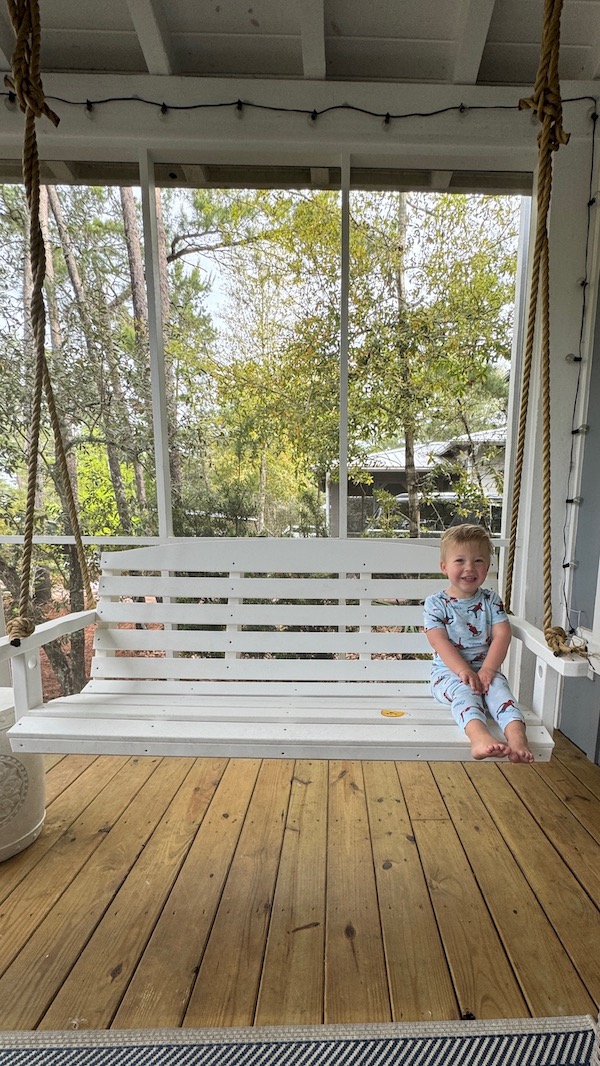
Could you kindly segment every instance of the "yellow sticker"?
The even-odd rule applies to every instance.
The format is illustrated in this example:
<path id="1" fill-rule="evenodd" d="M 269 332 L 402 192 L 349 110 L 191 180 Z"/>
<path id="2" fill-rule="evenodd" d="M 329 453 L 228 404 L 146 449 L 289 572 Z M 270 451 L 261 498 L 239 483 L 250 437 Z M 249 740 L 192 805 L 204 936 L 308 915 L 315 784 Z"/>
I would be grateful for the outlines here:
<path id="1" fill-rule="evenodd" d="M 400 717 L 404 716 L 407 712 L 401 710 L 385 709 L 381 709 L 381 715 L 388 717 Z"/>

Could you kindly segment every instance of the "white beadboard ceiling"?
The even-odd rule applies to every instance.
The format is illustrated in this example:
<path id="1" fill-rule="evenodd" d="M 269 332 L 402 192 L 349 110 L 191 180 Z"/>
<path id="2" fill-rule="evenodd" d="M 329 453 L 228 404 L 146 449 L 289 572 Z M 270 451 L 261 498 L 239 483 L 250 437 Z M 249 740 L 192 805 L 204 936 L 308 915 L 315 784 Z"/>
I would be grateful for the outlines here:
<path id="1" fill-rule="evenodd" d="M 203 101 L 254 100 L 312 109 L 358 96 L 362 105 L 379 113 L 401 94 L 414 101 L 395 110 L 432 110 L 481 96 L 489 104 L 495 90 L 516 106 L 520 89 L 533 87 L 539 60 L 545 0 L 99 0 L 40 0 L 43 87 L 50 85 L 62 120 L 57 134 L 40 124 L 42 179 L 47 181 L 137 183 L 139 144 L 154 145 L 158 183 L 195 186 L 302 185 L 340 187 L 339 156 L 315 149 L 299 163 L 291 147 L 267 155 L 263 146 L 236 157 L 232 150 L 228 165 L 208 144 L 221 134 L 219 112 L 187 117 L 172 110 L 161 130 L 163 150 L 157 151 L 155 109 L 110 109 L 92 123 L 76 119 L 73 100 L 113 98 L 176 102 Z M 482 165 L 475 132 L 473 152 L 448 163 L 448 151 L 433 168 L 410 159 L 362 163 L 356 152 L 368 125 L 356 121 L 356 139 L 347 133 L 354 154 L 352 184 L 364 188 L 389 186 L 432 189 L 528 192 L 531 187 L 531 159 L 514 159 L 509 166 L 488 157 Z M 600 75 L 600 0 L 563 0 L 559 75 L 576 98 L 578 81 L 584 95 Z M 3 107 L 0 113 L 0 181 L 20 180 L 20 115 L 7 116 Z M 15 38 L 5 0 L 0 0 L 0 70 L 9 71 Z M 270 115 L 271 140 L 293 134 L 306 145 L 306 130 L 298 124 Z M 232 146 L 256 132 L 258 116 L 226 134 Z M 500 145 L 499 134 L 490 132 L 488 143 Z M 447 142 L 446 129 L 431 136 Z"/>
<path id="2" fill-rule="evenodd" d="M 112 73 L 341 80 L 446 83 L 450 85 L 519 85 L 533 83 L 537 67 L 543 14 L 543 0 L 100 0 L 40 0 L 43 35 L 42 64 L 44 72 Z M 600 3 L 596 0 L 565 0 L 562 19 L 560 78 L 571 81 L 596 79 L 600 73 Z M 0 66 L 8 70 L 14 37 L 4 1 L 0 7 Z"/>

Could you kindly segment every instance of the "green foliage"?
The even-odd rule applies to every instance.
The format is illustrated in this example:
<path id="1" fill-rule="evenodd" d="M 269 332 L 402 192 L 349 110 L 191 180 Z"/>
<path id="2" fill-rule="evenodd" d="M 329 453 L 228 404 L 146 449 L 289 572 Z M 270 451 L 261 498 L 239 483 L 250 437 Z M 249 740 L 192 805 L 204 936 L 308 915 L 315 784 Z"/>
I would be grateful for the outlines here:
<path id="1" fill-rule="evenodd" d="M 327 475 L 336 478 L 339 441 L 340 266 L 340 195 L 335 192 L 252 190 L 163 191 L 164 254 L 160 265 L 175 520 L 177 532 L 324 532 L 320 489 Z M 359 481 L 365 453 L 400 440 L 407 428 L 419 439 L 442 438 L 487 427 L 505 414 L 516 252 L 516 201 L 505 198 L 357 192 L 351 196 L 349 459 Z M 134 312 L 133 273 L 126 240 L 140 241 L 127 230 L 119 189 L 71 187 L 57 190 L 64 228 L 49 210 L 48 355 L 85 531 L 100 535 L 156 531 L 154 449 L 146 321 Z M 31 395 L 31 341 L 23 311 L 26 212 L 22 188 L 8 185 L 0 190 L 0 224 L 4 252 L 0 268 L 0 337 L 3 347 L 4 388 L 0 396 L 0 468 L 24 484 Z M 66 528 L 51 436 L 44 420 L 37 528 L 48 532 Z M 24 491 L 10 482 L 6 486 L 5 528 L 20 529 Z M 140 203 L 136 193 L 135 210 L 141 232 Z"/>

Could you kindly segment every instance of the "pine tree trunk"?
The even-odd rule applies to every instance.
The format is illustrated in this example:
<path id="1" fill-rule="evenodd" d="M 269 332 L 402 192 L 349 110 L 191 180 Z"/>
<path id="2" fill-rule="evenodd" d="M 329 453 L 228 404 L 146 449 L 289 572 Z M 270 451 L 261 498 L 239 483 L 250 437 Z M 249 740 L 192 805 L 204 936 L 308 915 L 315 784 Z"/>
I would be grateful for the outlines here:
<path id="1" fill-rule="evenodd" d="M 95 337 L 97 332 L 93 322 L 90 307 L 74 253 L 58 195 L 55 187 L 47 186 L 48 200 L 57 225 L 63 254 L 79 311 L 91 370 L 100 364 L 101 371 L 106 363 L 111 400 L 105 395 L 107 388 L 100 383 L 101 408 L 106 438 L 109 468 L 120 524 L 125 535 L 130 535 L 132 531 L 131 517 L 120 467 L 120 454 L 122 450 L 114 441 L 113 430 L 115 417 L 124 419 L 126 409 L 123 397 L 117 363 L 111 343 L 110 318 L 107 307 L 103 308 L 106 325 L 103 337 L 104 356 L 98 353 Z M 120 426 L 118 436 L 122 439 L 131 439 L 132 435 L 126 427 Z M 119 413 L 113 413 L 115 406 Z"/>

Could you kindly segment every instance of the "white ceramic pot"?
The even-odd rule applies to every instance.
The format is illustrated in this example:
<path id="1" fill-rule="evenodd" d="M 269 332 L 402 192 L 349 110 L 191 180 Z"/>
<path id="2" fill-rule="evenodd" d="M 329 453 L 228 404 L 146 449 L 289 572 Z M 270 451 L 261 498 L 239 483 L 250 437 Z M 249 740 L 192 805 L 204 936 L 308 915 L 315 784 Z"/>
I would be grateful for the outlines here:
<path id="1" fill-rule="evenodd" d="M 43 756 L 39 754 L 16 754 L 12 752 L 6 732 L 14 723 L 15 718 L 12 697 L 12 690 L 0 688 L 0 862 L 13 856 L 31 844 L 38 836 L 43 826 L 45 815 L 45 792 Z"/>

